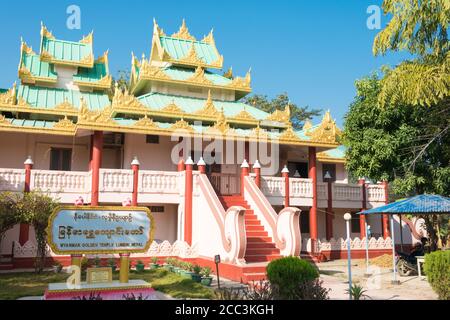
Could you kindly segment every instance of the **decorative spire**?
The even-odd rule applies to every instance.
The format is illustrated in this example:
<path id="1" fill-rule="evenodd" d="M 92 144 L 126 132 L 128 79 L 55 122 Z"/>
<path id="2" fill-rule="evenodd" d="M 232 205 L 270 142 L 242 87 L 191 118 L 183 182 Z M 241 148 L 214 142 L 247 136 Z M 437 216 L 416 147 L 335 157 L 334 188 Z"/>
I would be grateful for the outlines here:
<path id="1" fill-rule="evenodd" d="M 224 77 L 232 80 L 233 78 L 233 67 L 230 67 L 227 72 L 224 73 Z"/>
<path id="2" fill-rule="evenodd" d="M 85 44 L 92 44 L 93 42 L 93 35 L 94 31 L 91 31 L 88 35 L 83 37 L 81 41 L 80 39 L 80 43 Z"/>
<path id="3" fill-rule="evenodd" d="M 153 19 L 154 25 L 154 33 L 158 35 L 159 37 L 166 36 L 166 35 L 163 30 L 162 27 L 161 29 L 157 23 L 156 19 L 155 18 Z"/>
<path id="4" fill-rule="evenodd" d="M 182 24 L 178 32 L 172 35 L 173 38 L 176 38 L 185 40 L 196 41 L 196 38 L 192 36 L 189 32 L 189 30 L 186 25 L 185 19 L 183 19 Z"/>
<path id="5" fill-rule="evenodd" d="M 41 36 L 46 38 L 49 39 L 55 39 L 55 38 L 51 32 L 47 29 L 42 21 L 41 22 Z"/>
<path id="6" fill-rule="evenodd" d="M 303 128 L 304 131 L 309 131 L 313 126 L 310 120 L 307 120 L 304 125 Z"/>
<path id="7" fill-rule="evenodd" d="M 207 43 L 211 45 L 215 45 L 214 33 L 214 29 L 212 29 L 208 35 L 203 38 L 201 42 L 203 42 Z"/>

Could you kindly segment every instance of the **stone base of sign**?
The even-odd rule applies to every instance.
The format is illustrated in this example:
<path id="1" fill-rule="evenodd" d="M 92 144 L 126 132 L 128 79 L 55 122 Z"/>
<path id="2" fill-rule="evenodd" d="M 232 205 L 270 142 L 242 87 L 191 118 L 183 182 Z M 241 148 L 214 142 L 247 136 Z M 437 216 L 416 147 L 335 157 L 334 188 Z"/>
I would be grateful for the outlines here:
<path id="1" fill-rule="evenodd" d="M 151 284 L 141 280 L 132 280 L 128 283 L 122 283 L 115 281 L 111 283 L 89 284 L 84 282 L 74 288 L 68 287 L 67 283 L 56 283 L 50 284 L 44 295 L 44 300 L 125 300 L 130 299 L 141 300 L 157 300 L 156 291 L 151 286 Z"/>

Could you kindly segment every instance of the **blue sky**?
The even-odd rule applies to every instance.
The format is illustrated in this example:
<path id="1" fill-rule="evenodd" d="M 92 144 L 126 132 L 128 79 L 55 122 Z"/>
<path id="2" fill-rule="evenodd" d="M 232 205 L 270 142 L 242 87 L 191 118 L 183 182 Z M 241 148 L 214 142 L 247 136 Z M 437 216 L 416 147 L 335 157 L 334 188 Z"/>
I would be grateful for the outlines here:
<path id="1" fill-rule="evenodd" d="M 405 54 L 390 54 L 385 57 L 373 57 L 372 52 L 373 40 L 378 31 L 367 29 L 366 22 L 369 16 L 366 12 L 369 5 L 380 5 L 382 0 L 262 1 L 251 0 L 203 1 L 140 1 L 136 0 L 118 1 L 87 1 L 83 0 L 33 1 L 8 2 L 8 8 L 0 11 L 0 25 L 3 31 L 2 38 L 0 88 L 9 88 L 17 77 L 21 36 L 38 51 L 41 19 L 57 38 L 77 41 L 91 30 L 95 31 L 94 48 L 97 57 L 109 48 L 111 73 L 115 75 L 117 71 L 130 68 L 132 50 L 139 56 L 143 53 L 149 55 L 152 35 L 153 17 L 157 19 L 159 25 L 169 34 L 176 32 L 184 17 L 192 34 L 199 39 L 214 27 L 217 46 L 225 58 L 225 67 L 233 66 L 235 74 L 244 75 L 251 66 L 252 72 L 254 93 L 274 96 L 279 93 L 288 92 L 293 102 L 302 105 L 331 110 L 339 125 L 343 125 L 343 118 L 355 94 L 354 81 L 386 64 L 396 65 Z M 66 28 L 67 7 L 73 4 L 81 7 L 82 30 L 70 30 Z M 389 20 L 383 15 L 382 20 L 383 27 Z"/>

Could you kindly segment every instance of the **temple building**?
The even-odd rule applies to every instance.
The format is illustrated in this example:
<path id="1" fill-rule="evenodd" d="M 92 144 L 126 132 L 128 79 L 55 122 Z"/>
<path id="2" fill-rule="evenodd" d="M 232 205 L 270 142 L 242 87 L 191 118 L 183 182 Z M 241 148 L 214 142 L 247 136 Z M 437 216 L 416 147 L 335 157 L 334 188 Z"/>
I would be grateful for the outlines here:
<path id="1" fill-rule="evenodd" d="M 0 92 L 0 191 L 27 192 L 38 190 L 49 194 L 65 205 L 116 206 L 149 206 L 155 218 L 155 241 L 146 255 L 134 255 L 133 259 L 174 256 L 204 265 L 213 265 L 214 255 L 221 255 L 223 276 L 243 282 L 263 278 L 266 263 L 282 256 L 293 255 L 316 261 L 346 258 L 344 213 L 353 213 L 352 234 L 354 255 L 364 257 L 366 221 L 356 213 L 364 209 L 384 205 L 388 200 L 388 184 L 360 180 L 354 185 L 345 169 L 345 149 L 339 142 L 341 132 L 328 111 L 321 122 L 315 125 L 308 121 L 301 131 L 292 126 L 290 105 L 269 115 L 254 106 L 242 103 L 241 99 L 252 92 L 252 77 L 250 72 L 243 76 L 235 76 L 231 70 L 224 72 L 224 57 L 220 54 L 212 31 L 200 40 L 191 35 L 184 21 L 178 32 L 167 35 L 155 21 L 150 53 L 139 58 L 132 54 L 130 80 L 128 87 L 114 83 L 109 72 L 108 52 L 97 58 L 94 54 L 94 37 L 92 33 L 77 42 L 58 40 L 43 24 L 39 54 L 22 41 L 17 84 Z M 36 248 L 33 228 L 26 225 L 18 225 L 7 233 L 1 244 L 2 269 L 30 267 Z M 370 233 L 369 249 L 372 256 L 391 252 L 388 218 L 369 217 Z M 402 223 L 404 243 L 416 242 L 414 223 L 407 221 Z M 49 250 L 48 258 L 69 263 L 70 257 L 57 256 Z"/>

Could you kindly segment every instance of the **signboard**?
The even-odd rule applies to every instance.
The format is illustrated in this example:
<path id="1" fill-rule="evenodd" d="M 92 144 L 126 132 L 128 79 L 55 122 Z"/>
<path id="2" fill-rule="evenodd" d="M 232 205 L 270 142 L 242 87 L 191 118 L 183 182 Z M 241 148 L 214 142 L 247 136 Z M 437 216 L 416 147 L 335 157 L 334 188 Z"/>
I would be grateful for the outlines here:
<path id="1" fill-rule="evenodd" d="M 114 207 L 60 207 L 54 211 L 49 220 L 49 224 L 47 230 L 49 245 L 54 253 L 61 255 L 78 254 L 103 254 L 126 253 L 144 253 L 148 251 L 153 240 L 153 234 L 154 226 L 152 214 L 148 208 Z"/>
<path id="2" fill-rule="evenodd" d="M 87 283 L 90 284 L 108 283 L 112 283 L 113 281 L 112 272 L 112 268 L 88 268 L 87 271 Z"/>

